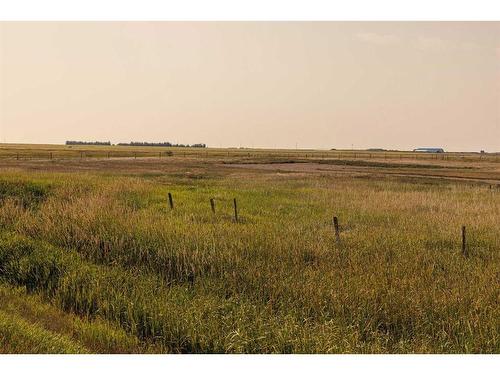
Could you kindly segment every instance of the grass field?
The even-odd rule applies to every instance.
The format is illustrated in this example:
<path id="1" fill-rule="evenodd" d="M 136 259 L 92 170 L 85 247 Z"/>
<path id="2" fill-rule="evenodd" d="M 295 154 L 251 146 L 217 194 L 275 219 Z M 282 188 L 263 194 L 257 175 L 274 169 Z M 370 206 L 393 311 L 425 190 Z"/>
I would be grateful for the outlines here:
<path id="1" fill-rule="evenodd" d="M 129 146 L 122 146 L 48 145 L 0 144 L 0 159 L 33 160 L 106 158 L 138 158 L 142 157 L 159 158 L 168 156 L 200 158 L 227 158 L 231 159 L 235 157 L 258 158 L 270 158 L 274 161 L 289 158 L 313 160 L 334 158 L 339 159 L 358 159 L 411 160 L 435 160 L 481 162 L 495 162 L 500 163 L 500 153 L 459 153 L 433 154 L 402 151 L 376 151 L 354 150 L 312 150 L 302 149 L 298 150 L 286 149 L 210 148 L 153 147 Z"/>
<path id="2" fill-rule="evenodd" d="M 0 351 L 4 353 L 500 353 L 500 162 L 495 155 L 464 154 L 418 155 L 411 153 L 364 153 L 352 151 L 248 150 L 154 150 L 98 147 L 76 148 L 45 146 L 0 146 Z M 466 255 L 461 252 L 461 225 L 466 225 Z M 332 220 L 335 215 L 340 221 L 340 241 L 336 240 Z M 238 204 L 238 222 L 234 217 L 233 198 Z M 172 193 L 174 208 L 169 208 L 168 193 Z M 215 214 L 211 211 L 210 198 L 214 198 Z"/>

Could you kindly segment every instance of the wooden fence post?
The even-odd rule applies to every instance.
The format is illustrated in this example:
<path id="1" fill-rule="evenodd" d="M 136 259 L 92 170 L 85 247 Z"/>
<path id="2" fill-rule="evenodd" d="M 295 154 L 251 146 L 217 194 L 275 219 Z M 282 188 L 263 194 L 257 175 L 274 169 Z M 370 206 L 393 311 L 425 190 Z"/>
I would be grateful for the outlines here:
<path id="1" fill-rule="evenodd" d="M 238 222 L 238 216 L 237 203 L 236 198 L 233 199 L 234 207 L 234 211 L 235 221 Z"/>
<path id="2" fill-rule="evenodd" d="M 215 203 L 213 198 L 210 198 L 210 201 L 211 209 L 213 213 L 214 215 L 215 213 Z"/>
<path id="3" fill-rule="evenodd" d="M 337 243 L 340 243 L 340 234 L 338 222 L 338 219 L 335 215 L 333 218 L 334 229 L 335 231 L 335 238 Z"/>
<path id="4" fill-rule="evenodd" d="M 169 203 L 170 208 L 172 209 L 174 208 L 172 195 L 169 191 L 168 195 Z"/>
<path id="5" fill-rule="evenodd" d="M 463 225 L 461 229 L 462 237 L 462 254 L 466 257 L 468 257 L 468 253 L 466 245 L 466 227 L 464 226 Z"/>

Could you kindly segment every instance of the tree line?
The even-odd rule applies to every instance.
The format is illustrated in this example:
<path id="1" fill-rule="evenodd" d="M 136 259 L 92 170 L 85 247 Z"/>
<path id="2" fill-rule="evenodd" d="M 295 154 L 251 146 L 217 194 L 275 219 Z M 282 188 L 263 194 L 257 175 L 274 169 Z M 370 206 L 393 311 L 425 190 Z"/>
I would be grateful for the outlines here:
<path id="1" fill-rule="evenodd" d="M 205 148 L 206 144 L 202 143 L 190 144 L 192 145 L 186 144 L 174 144 L 170 142 L 130 142 L 128 143 L 118 143 L 117 146 L 129 146 L 152 147 L 182 147 L 201 148 Z M 109 146 L 113 145 L 109 141 L 105 142 L 96 141 L 92 142 L 80 141 L 66 141 L 66 145 L 96 145 Z"/>
<path id="2" fill-rule="evenodd" d="M 105 145 L 110 146 L 111 144 L 112 143 L 108 141 L 106 142 L 94 141 L 94 142 L 76 141 L 66 141 L 66 145 Z"/>
<path id="3" fill-rule="evenodd" d="M 168 142 L 156 142 L 158 143 L 152 142 L 131 142 L 129 143 L 118 143 L 119 146 L 130 146 L 151 147 L 186 147 L 201 148 L 205 148 L 207 144 L 199 143 L 190 145 L 188 144 L 175 144 Z"/>

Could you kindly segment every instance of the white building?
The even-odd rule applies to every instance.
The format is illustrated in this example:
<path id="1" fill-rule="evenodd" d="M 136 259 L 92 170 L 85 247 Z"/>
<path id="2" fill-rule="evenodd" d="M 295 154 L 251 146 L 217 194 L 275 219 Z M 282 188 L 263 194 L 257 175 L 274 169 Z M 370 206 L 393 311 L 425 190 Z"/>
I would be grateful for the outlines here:
<path id="1" fill-rule="evenodd" d="M 443 153 L 445 152 L 444 149 L 440 148 L 433 148 L 425 147 L 423 148 L 417 148 L 412 151 L 417 152 L 435 153 Z"/>

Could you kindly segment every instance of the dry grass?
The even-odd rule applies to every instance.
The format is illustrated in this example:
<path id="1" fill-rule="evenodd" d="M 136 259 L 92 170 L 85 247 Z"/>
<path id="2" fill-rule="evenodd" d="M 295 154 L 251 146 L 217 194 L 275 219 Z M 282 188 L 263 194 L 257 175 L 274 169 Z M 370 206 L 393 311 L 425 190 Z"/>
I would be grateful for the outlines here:
<path id="1" fill-rule="evenodd" d="M 0 224 L 4 233 L 0 239 L 0 276 L 5 284 L 23 287 L 42 303 L 48 303 L 60 314 L 75 314 L 91 324 L 106 324 L 121 332 L 110 346 L 97 334 L 95 346 L 81 345 L 91 351 L 146 351 L 178 352 L 433 353 L 500 353 L 500 227 L 500 190 L 490 187 L 499 177 L 489 163 L 450 164 L 440 168 L 429 166 L 386 168 L 381 164 L 331 165 L 332 170 L 316 172 L 313 168 L 330 166 L 316 163 L 310 169 L 282 170 L 283 164 L 262 168 L 257 165 L 243 168 L 214 159 L 180 159 L 175 157 L 168 160 L 113 160 L 4 163 L 1 184 Z M 486 185 L 477 175 L 466 183 L 458 180 L 418 176 L 423 170 L 444 178 L 450 169 L 460 178 L 478 170 L 488 178 Z M 467 225 L 469 258 L 460 252 L 460 225 Z M 331 221 L 334 214 L 340 218 L 342 243 L 335 243 Z M 239 201 L 241 223 L 235 223 L 232 216 L 232 197 Z M 168 209 L 167 192 L 173 193 L 175 210 Z M 216 202 L 216 215 L 211 213 L 209 200 L 213 196 Z M 20 346 L 19 351 L 30 352 L 29 346 Z M 32 321 L 44 322 L 43 313 Z M 43 326 L 53 333 L 59 330 Z"/>

